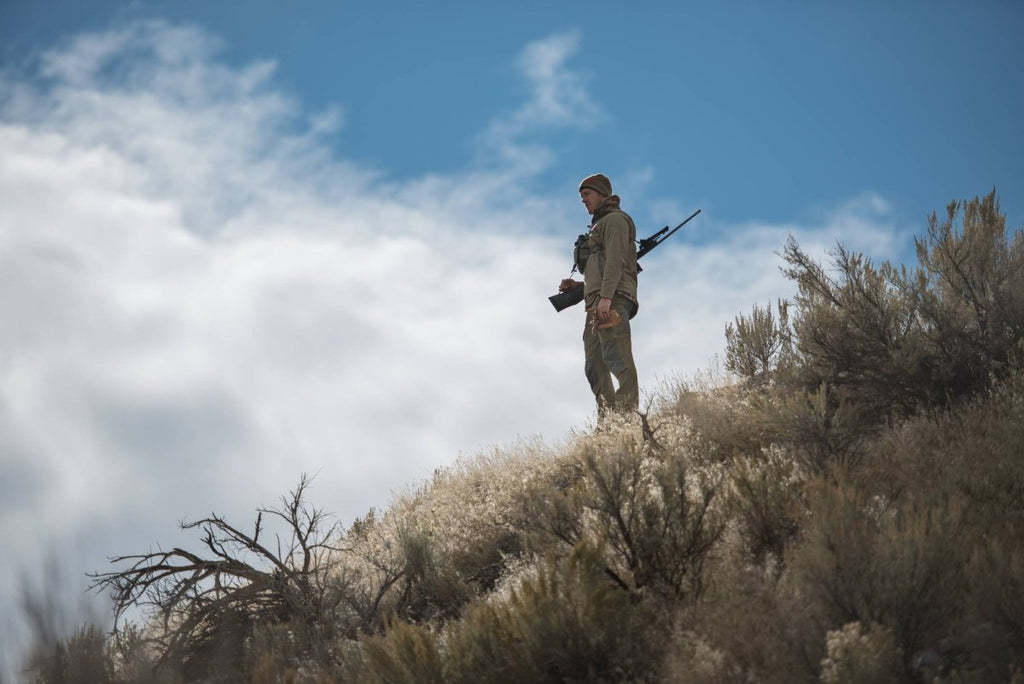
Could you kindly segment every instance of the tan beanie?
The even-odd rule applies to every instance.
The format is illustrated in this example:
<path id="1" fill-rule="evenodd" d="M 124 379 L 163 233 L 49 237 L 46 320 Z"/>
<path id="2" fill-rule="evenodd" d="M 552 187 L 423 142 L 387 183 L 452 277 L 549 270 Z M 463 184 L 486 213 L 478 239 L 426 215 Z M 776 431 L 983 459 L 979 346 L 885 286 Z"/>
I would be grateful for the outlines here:
<path id="1" fill-rule="evenodd" d="M 607 176 L 600 174 L 594 174 L 586 178 L 580 183 L 579 192 L 586 188 L 593 190 L 606 197 L 612 195 L 612 188 L 611 183 Z"/>

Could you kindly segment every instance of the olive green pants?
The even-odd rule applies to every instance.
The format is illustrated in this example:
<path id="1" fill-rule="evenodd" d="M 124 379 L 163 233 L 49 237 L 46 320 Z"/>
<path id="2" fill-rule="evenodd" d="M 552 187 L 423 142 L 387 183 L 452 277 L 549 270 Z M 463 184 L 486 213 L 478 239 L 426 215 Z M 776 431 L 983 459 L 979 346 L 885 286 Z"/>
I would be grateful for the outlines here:
<path id="1" fill-rule="evenodd" d="M 622 411 L 639 409 L 639 394 L 637 373 L 631 349 L 630 315 L 635 305 L 623 296 L 616 294 L 612 301 L 612 308 L 619 313 L 622 322 L 610 328 L 594 331 L 595 311 L 588 311 L 583 336 L 585 355 L 585 373 L 597 401 L 599 413 L 609 408 Z M 617 391 L 612 380 L 613 374 L 618 383 Z"/>

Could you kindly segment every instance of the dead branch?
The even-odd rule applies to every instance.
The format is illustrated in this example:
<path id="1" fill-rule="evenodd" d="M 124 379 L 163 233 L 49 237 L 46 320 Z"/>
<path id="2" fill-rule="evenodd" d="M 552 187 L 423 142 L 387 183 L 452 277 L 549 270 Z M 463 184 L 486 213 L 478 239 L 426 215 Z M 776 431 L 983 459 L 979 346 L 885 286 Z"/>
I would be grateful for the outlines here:
<path id="1" fill-rule="evenodd" d="M 299 620 L 315 624 L 341 600 L 331 582 L 331 571 L 338 549 L 329 543 L 337 537 L 338 527 L 322 510 L 309 507 L 303 499 L 311 479 L 304 474 L 295 490 L 282 499 L 279 507 L 258 509 L 253 535 L 248 535 L 216 514 L 180 525 L 183 530 L 200 530 L 204 554 L 180 548 L 113 557 L 111 563 L 122 568 L 108 572 L 91 574 L 93 589 L 110 591 L 114 604 L 117 623 L 131 607 L 142 607 L 160 627 L 154 640 L 163 660 L 172 657 L 188 657 L 202 649 L 226 619 L 239 620 L 251 627 L 255 623 Z M 284 523 L 284 535 L 277 535 L 275 552 L 258 540 L 263 530 L 264 514 Z"/>

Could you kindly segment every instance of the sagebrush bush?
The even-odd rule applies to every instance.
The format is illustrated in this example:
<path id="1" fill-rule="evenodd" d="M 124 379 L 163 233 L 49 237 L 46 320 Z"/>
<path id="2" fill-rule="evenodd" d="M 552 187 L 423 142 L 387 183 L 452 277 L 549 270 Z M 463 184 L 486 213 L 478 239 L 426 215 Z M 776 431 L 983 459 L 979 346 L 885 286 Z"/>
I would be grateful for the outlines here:
<path id="1" fill-rule="evenodd" d="M 827 655 L 822 662 L 821 684 L 899 684 L 903 671 L 902 654 L 896 646 L 890 631 L 878 625 L 872 625 L 866 628 L 860 622 L 852 622 L 837 630 L 830 631 L 826 638 Z"/>
<path id="2" fill-rule="evenodd" d="M 948 507 L 893 506 L 878 498 L 869 498 L 847 483 L 822 481 L 813 490 L 809 498 L 810 514 L 800 542 L 791 552 L 791 568 L 805 581 L 807 590 L 825 609 L 829 630 L 853 622 L 877 624 L 891 631 L 901 652 L 909 654 L 942 638 L 942 627 L 955 622 L 964 608 L 962 602 L 968 585 L 965 567 L 971 551 L 964 533 L 962 509 L 953 501 Z"/>
<path id="3" fill-rule="evenodd" d="M 721 384 L 711 388 L 702 381 L 692 382 L 679 381 L 665 389 L 666 395 L 659 416 L 670 426 L 684 422 L 688 427 L 685 443 L 693 450 L 709 459 L 724 460 L 742 456 L 755 456 L 772 441 L 769 425 L 763 419 L 759 409 L 760 393 L 721 378 Z"/>
<path id="4" fill-rule="evenodd" d="M 891 414 L 910 415 L 923 399 L 921 376 L 933 356 L 924 333 L 918 324 L 913 295 L 907 292 L 907 273 L 886 262 L 877 268 L 865 255 L 851 253 L 840 245 L 833 253 L 833 265 L 840 278 L 835 279 L 803 252 L 791 237 L 784 251 L 788 277 L 797 284 L 796 313 L 793 319 L 794 345 L 798 358 L 793 379 L 798 386 L 810 391 L 824 386 L 844 393 L 868 419 L 879 423 Z"/>
<path id="5" fill-rule="evenodd" d="M 971 588 L 967 616 L 963 628 L 956 635 L 972 669 L 986 673 L 992 682 L 1003 676 L 1006 663 L 1024 664 L 1024 548 L 1024 544 L 1018 538 L 1017 543 L 991 540 L 979 547 L 968 570 Z"/>
<path id="6" fill-rule="evenodd" d="M 450 570 L 441 555 L 437 538 L 428 531 L 416 526 L 417 521 L 404 516 L 401 508 L 389 510 L 379 517 L 373 512 L 356 521 L 343 539 L 345 552 L 338 555 L 336 574 L 341 596 L 335 617 L 349 639 L 364 633 L 380 633 L 390 618 L 396 615 L 412 620 L 439 617 L 453 613 L 470 595 L 468 588 Z"/>
<path id="7" fill-rule="evenodd" d="M 447 678 L 449 682 L 472 684 L 484 681 L 496 683 L 545 682 L 604 682 L 641 681 L 658 667 L 653 655 L 651 635 L 658 633 L 659 622 L 645 604 L 637 604 L 606 574 L 602 549 L 581 542 L 568 556 L 540 563 L 535 573 L 526 576 L 505 595 L 472 607 L 461 622 L 452 627 L 445 640 Z"/>
<path id="8" fill-rule="evenodd" d="M 914 240 L 920 267 L 915 293 L 920 314 L 938 360 L 933 392 L 937 394 L 969 395 L 982 391 L 993 377 L 1004 377 L 1021 351 L 1020 342 L 1024 333 L 1024 231 L 1018 229 L 1009 237 L 994 188 L 986 197 L 947 204 L 945 220 L 940 222 L 936 214 L 930 215 L 926 237 Z"/>
<path id="9" fill-rule="evenodd" d="M 605 549 L 604 570 L 625 592 L 656 592 L 676 599 L 699 593 L 703 580 L 703 566 L 724 528 L 723 504 L 719 503 L 723 474 L 714 464 L 697 465 L 689 453 L 646 450 L 639 436 L 613 432 L 583 443 L 579 457 L 581 474 L 571 487 L 528 502 L 527 522 L 540 536 L 540 545 L 547 546 L 553 542 L 569 549 L 585 541 Z"/>
<path id="10" fill-rule="evenodd" d="M 992 378 L 1004 377 L 1020 354 L 1024 330 L 1024 231 L 1018 230 L 1009 238 L 994 190 L 987 197 L 948 204 L 946 220 L 940 223 L 934 214 L 930 217 L 927 236 L 916 240 L 918 267 L 909 271 L 886 262 L 877 267 L 866 257 L 838 246 L 833 255 L 838 279 L 832 277 L 791 239 L 784 252 L 788 275 L 797 285 L 793 325 L 795 380 L 807 390 L 823 385 L 844 389 L 865 416 L 877 422 L 985 391 Z M 960 227 L 955 225 L 962 209 Z"/>
<path id="11" fill-rule="evenodd" d="M 51 644 L 37 644 L 35 652 L 30 655 L 26 670 L 31 674 L 33 681 L 42 683 L 57 682 L 64 684 L 104 684 L 113 681 L 104 632 L 95 626 L 89 625 L 80 628 L 68 638 L 59 640 Z"/>
<path id="12" fill-rule="evenodd" d="M 793 363 L 792 336 L 788 313 L 789 303 L 780 299 L 776 306 L 777 314 L 773 314 L 771 306 L 754 306 L 749 317 L 741 314 L 725 328 L 726 353 L 725 368 L 733 373 L 757 384 L 767 383 L 781 371 L 785 372 Z"/>
<path id="13" fill-rule="evenodd" d="M 730 654 L 712 645 L 699 633 L 688 630 L 684 630 L 677 626 L 664 660 L 662 674 L 663 681 L 669 681 L 681 684 L 729 684 L 745 679 L 742 668 L 733 660 Z"/>
<path id="14" fill-rule="evenodd" d="M 244 679 L 252 684 L 270 684 L 287 682 L 317 684 L 336 681 L 341 664 L 338 634 L 334 634 L 330 624 L 298 622 L 258 625 L 246 645 L 245 663 L 242 669 Z"/>
<path id="15" fill-rule="evenodd" d="M 355 645 L 348 649 L 344 657 L 344 681 L 356 684 L 442 684 L 446 681 L 436 637 L 428 628 L 409 622 L 393 620 L 382 635 L 362 637 Z"/>
<path id="16" fill-rule="evenodd" d="M 965 501 L 964 511 L 974 535 L 1021 539 L 1020 530 L 1024 528 L 1024 374 L 1016 370 L 1004 380 L 997 382 L 991 390 L 955 411 L 930 412 L 910 420 L 888 432 L 878 440 L 869 453 L 862 478 L 865 486 L 891 497 L 899 497 L 939 505 L 952 497 Z"/>
<path id="17" fill-rule="evenodd" d="M 736 458 L 729 470 L 728 500 L 730 517 L 734 521 L 749 553 L 755 561 L 762 562 L 767 556 L 780 561 L 788 544 L 796 537 L 806 510 L 803 493 L 807 475 L 790 453 L 778 446 L 767 449 L 758 457 Z"/>
<path id="18" fill-rule="evenodd" d="M 762 562 L 753 562 L 742 538 L 730 530 L 707 570 L 708 586 L 700 601 L 682 613 L 678 621 L 683 632 L 692 632 L 710 651 L 722 654 L 714 660 L 726 664 L 728 673 L 741 672 L 730 681 L 751 681 L 777 683 L 817 682 L 818 664 L 824 654 L 823 620 L 821 608 L 806 591 L 804 581 L 790 572 L 782 559 L 767 558 Z M 673 642 L 666 647 L 671 659 L 664 682 L 686 681 L 687 645 Z M 682 646 L 682 659 L 672 651 Z"/>

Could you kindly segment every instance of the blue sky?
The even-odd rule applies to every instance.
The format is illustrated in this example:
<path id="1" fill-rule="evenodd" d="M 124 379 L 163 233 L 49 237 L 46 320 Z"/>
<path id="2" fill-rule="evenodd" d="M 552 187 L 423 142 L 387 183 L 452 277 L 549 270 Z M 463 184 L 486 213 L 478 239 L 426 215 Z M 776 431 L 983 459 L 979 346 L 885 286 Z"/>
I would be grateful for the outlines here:
<path id="1" fill-rule="evenodd" d="M 862 191 L 885 196 L 900 222 L 916 223 L 948 201 L 999 189 L 1012 225 L 1024 223 L 1024 204 L 1020 201 L 1024 95 L 1023 7 L 1017 2 L 820 2 L 620 3 L 301 2 L 287 6 L 269 2 L 136 2 L 89 2 L 5 3 L 0 11 L 0 36 L 5 61 L 15 64 L 38 47 L 67 34 L 143 16 L 199 24 L 224 40 L 222 59 L 237 66 L 259 58 L 277 62 L 276 82 L 311 108 L 341 106 L 345 124 L 333 141 L 336 152 L 398 179 L 465 168 L 475 162 L 473 133 L 483 130 L 492 115 L 520 100 L 525 86 L 512 61 L 523 45 L 555 33 L 572 33 L 580 43 L 571 63 L 601 106 L 603 116 L 572 134 L 563 129 L 537 132 L 556 152 L 558 161 L 532 180 L 538 189 L 570 184 L 586 168 L 606 168 L 617 173 L 653 172 L 645 195 L 674 198 L 710 209 L 725 220 L 789 220 Z"/>
<path id="2" fill-rule="evenodd" d="M 1023 4 L 1013 2 L 711 3 L 652 4 L 568 3 L 328 3 L 98 2 L 5 2 L 0 5 L 0 319 L 0 544 L 0 613 L 17 623 L 18 574 L 56 548 L 71 549 L 71 585 L 112 555 L 185 542 L 175 523 L 216 511 L 236 521 L 277 500 L 304 472 L 315 473 L 314 502 L 347 522 L 461 457 L 534 439 L 554 444 L 593 420 L 593 404 L 582 371 L 580 310 L 555 314 L 545 298 L 569 269 L 572 242 L 588 221 L 575 190 L 580 177 L 603 170 L 645 235 L 700 208 L 702 215 L 646 259 L 633 338 L 643 393 L 653 399 L 663 387 L 698 377 L 719 378 L 724 325 L 749 307 L 793 295 L 776 256 L 790 234 L 819 258 L 839 241 L 877 260 L 907 260 L 930 212 L 997 188 L 1011 228 L 1024 224 Z"/>

